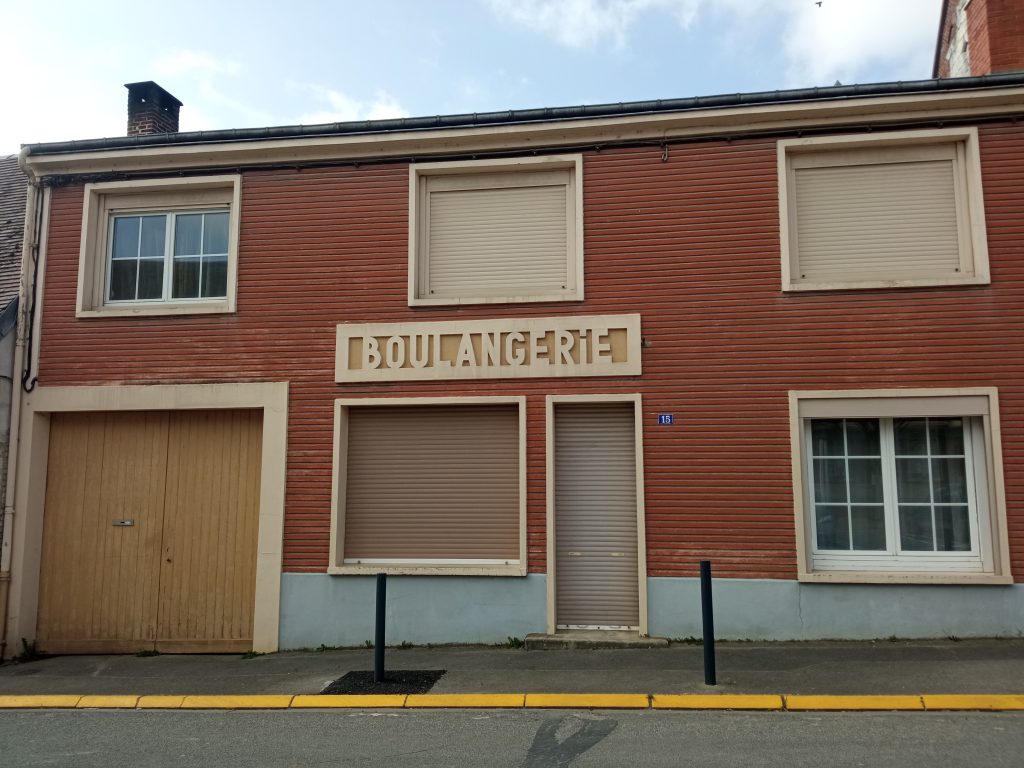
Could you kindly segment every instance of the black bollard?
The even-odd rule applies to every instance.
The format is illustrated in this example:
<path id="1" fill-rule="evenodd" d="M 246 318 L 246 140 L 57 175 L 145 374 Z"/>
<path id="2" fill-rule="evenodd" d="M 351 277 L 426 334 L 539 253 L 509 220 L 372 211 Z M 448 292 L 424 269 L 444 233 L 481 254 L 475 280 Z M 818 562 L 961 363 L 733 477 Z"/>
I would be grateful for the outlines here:
<path id="1" fill-rule="evenodd" d="M 376 612 L 374 658 L 374 683 L 383 683 L 385 676 L 385 627 L 386 605 L 386 573 L 377 573 L 376 578 Z"/>
<path id="2" fill-rule="evenodd" d="M 714 633 L 713 610 L 711 578 L 711 563 L 707 560 L 701 560 L 700 567 L 701 601 L 703 625 L 703 640 L 705 685 L 716 685 L 716 668 L 714 644 Z"/>

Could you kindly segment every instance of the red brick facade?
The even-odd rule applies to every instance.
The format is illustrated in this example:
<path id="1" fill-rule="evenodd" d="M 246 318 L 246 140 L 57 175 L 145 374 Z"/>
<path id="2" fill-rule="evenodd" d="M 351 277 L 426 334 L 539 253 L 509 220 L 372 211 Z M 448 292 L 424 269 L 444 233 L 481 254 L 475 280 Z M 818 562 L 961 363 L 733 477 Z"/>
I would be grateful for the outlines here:
<path id="1" fill-rule="evenodd" d="M 659 147 L 609 149 L 584 153 L 585 302 L 410 309 L 407 300 L 408 166 L 403 163 L 296 170 L 243 170 L 237 314 L 159 318 L 75 318 L 75 299 L 82 211 L 82 186 L 53 190 L 43 306 L 39 383 L 44 386 L 119 383 L 179 383 L 286 380 L 290 382 L 287 491 L 284 547 L 285 571 L 323 572 L 327 567 L 331 510 L 332 402 L 339 396 L 527 395 L 528 401 L 528 538 L 530 571 L 545 569 L 545 394 L 639 392 L 643 395 L 645 484 L 649 575 L 694 576 L 697 559 L 711 556 L 721 577 L 796 578 L 796 557 L 787 392 L 794 389 L 991 386 L 999 387 L 1012 572 L 1024 579 L 1024 224 L 1024 127 L 1007 121 L 979 127 L 992 282 L 987 286 L 782 294 L 775 138 L 716 140 Z M 338 323 L 626 313 L 642 315 L 643 376 L 633 377 L 338 385 L 334 382 L 335 327 Z M 657 427 L 656 413 L 675 413 L 674 426 Z"/>
<path id="2" fill-rule="evenodd" d="M 969 67 L 971 76 L 1024 70 L 1024 0 L 972 0 L 964 9 L 966 17 Z M 958 22 L 956 10 L 962 0 L 945 0 L 938 41 L 934 76 L 943 78 L 951 76 L 948 53 L 950 45 L 955 43 L 955 28 Z"/>

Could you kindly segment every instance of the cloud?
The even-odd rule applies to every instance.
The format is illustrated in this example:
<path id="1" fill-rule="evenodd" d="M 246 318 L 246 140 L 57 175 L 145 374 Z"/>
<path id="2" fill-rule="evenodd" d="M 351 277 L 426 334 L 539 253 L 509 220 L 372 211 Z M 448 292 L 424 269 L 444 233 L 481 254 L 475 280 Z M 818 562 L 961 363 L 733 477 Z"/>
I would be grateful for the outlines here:
<path id="1" fill-rule="evenodd" d="M 605 45 L 619 50 L 629 47 L 634 29 L 643 19 L 657 24 L 660 16 L 679 26 L 681 34 L 716 34 L 720 42 L 731 37 L 757 41 L 757 47 L 782 58 L 785 86 L 830 85 L 837 79 L 852 83 L 879 69 L 894 73 L 893 78 L 929 77 L 940 4 L 937 0 L 823 0 L 820 5 L 813 0 L 484 0 L 500 19 L 524 26 L 568 48 L 593 50 Z M 765 29 L 782 35 L 774 41 L 764 39 Z"/>
<path id="2" fill-rule="evenodd" d="M 487 0 L 487 4 L 499 17 L 542 33 L 571 48 L 590 48 L 606 42 L 619 49 L 626 47 L 630 29 L 639 17 L 647 12 L 658 11 L 672 15 L 683 28 L 688 28 L 702 0 Z"/>
<path id="3" fill-rule="evenodd" d="M 357 99 L 325 86 L 306 83 L 290 83 L 292 87 L 309 93 L 322 105 L 321 109 L 301 115 L 298 119 L 298 123 L 308 125 L 326 123 L 399 118 L 409 116 L 409 112 L 390 94 L 384 91 L 377 91 L 371 99 L 365 101 Z"/>
<path id="4" fill-rule="evenodd" d="M 179 50 L 159 57 L 154 63 L 154 69 L 159 76 L 168 77 L 184 75 L 210 76 L 217 75 L 235 75 L 242 71 L 241 65 L 236 61 L 219 58 L 207 52 L 192 50 Z"/>

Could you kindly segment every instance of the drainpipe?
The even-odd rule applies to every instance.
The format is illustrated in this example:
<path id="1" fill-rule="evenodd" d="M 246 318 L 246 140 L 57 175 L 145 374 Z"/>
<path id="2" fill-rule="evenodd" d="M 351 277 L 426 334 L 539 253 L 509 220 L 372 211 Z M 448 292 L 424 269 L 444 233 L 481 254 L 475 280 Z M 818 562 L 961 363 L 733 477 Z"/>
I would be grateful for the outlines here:
<path id="1" fill-rule="evenodd" d="M 43 191 L 27 164 L 28 148 L 23 148 L 19 157 L 19 165 L 28 179 L 29 188 L 27 196 L 21 264 L 18 317 L 14 356 L 6 493 L 4 498 L 2 538 L 0 542 L 0 647 L 0 660 L 6 657 L 8 644 L 7 631 L 12 553 L 13 531 L 15 520 L 15 494 L 20 440 L 22 380 L 26 351 L 25 346 L 28 333 L 28 313 L 34 289 L 32 265 L 39 259 Z"/>

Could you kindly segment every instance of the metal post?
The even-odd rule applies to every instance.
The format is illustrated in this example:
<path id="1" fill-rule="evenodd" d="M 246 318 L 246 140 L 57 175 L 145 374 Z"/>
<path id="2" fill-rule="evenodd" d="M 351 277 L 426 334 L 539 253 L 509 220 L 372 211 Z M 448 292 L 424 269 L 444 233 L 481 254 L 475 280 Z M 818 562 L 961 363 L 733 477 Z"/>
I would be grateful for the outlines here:
<path id="1" fill-rule="evenodd" d="M 717 685 L 714 643 L 714 630 L 711 573 L 711 562 L 707 560 L 701 560 L 700 567 L 701 601 L 703 625 L 703 640 L 705 685 Z"/>
<path id="2" fill-rule="evenodd" d="M 386 605 L 386 573 L 377 573 L 376 578 L 376 610 L 374 656 L 374 683 L 380 683 L 384 681 L 385 673 L 385 627 Z"/>

